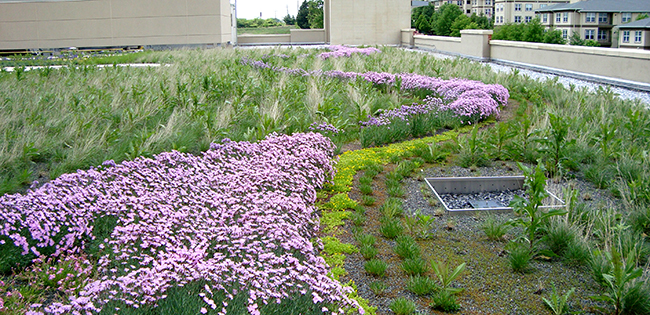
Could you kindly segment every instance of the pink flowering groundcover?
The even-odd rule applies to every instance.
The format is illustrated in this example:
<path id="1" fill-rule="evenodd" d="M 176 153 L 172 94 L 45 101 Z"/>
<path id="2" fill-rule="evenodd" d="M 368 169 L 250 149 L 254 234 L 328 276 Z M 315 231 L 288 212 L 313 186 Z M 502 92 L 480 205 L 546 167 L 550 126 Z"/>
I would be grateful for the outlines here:
<path id="1" fill-rule="evenodd" d="M 108 160 L 100 167 L 65 175 L 25 194 L 0 196 L 0 233 L 3 243 L 0 250 L 19 249 L 22 255 L 40 256 L 47 251 L 54 257 L 93 262 L 94 268 L 79 268 L 85 279 L 75 288 L 68 288 L 65 299 L 33 307 L 34 314 L 91 313 L 98 312 L 108 304 L 131 308 L 151 308 L 166 301 L 168 294 L 184 286 L 193 287 L 200 301 L 193 313 L 237 313 L 233 301 L 241 301 L 247 313 L 258 314 L 288 300 L 306 298 L 306 304 L 298 307 L 299 312 L 342 314 L 345 309 L 363 313 L 358 303 L 348 297 L 351 289 L 328 277 L 329 267 L 318 254 L 321 245 L 317 238 L 319 219 L 314 206 L 316 189 L 332 178 L 335 170 L 332 160 L 335 147 L 329 139 L 317 133 L 272 135 L 257 143 L 224 141 L 198 156 L 174 151 L 118 164 Z M 95 222 L 113 217 L 115 226 L 105 239 L 96 239 Z"/>

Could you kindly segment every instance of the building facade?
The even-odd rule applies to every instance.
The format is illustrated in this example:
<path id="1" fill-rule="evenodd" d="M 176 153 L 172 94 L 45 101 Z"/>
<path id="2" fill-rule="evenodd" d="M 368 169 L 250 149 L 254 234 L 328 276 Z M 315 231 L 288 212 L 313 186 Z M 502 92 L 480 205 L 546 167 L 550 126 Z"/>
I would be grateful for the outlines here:
<path id="1" fill-rule="evenodd" d="M 552 5 L 569 3 L 569 0 L 530 0 L 526 1 L 516 0 L 495 0 L 494 5 L 494 15 L 495 19 L 494 24 L 497 26 L 509 23 L 526 23 L 532 21 L 537 15 L 536 10 Z M 544 17 L 540 16 L 540 20 Z"/>
<path id="2" fill-rule="evenodd" d="M 563 4 L 559 4 L 538 9 L 535 11 L 540 15 L 543 25 L 561 30 L 565 39 L 569 39 L 575 34 L 584 40 L 592 40 L 596 41 L 603 47 L 616 47 L 619 42 L 617 37 L 616 26 L 634 21 L 641 15 L 650 13 L 650 0 L 587 0 L 573 3 Z"/>
<path id="3" fill-rule="evenodd" d="M 640 49 L 650 50 L 650 18 L 647 18 L 633 22 L 632 22 L 618 26 L 619 32 L 619 48 L 623 48 Z"/>

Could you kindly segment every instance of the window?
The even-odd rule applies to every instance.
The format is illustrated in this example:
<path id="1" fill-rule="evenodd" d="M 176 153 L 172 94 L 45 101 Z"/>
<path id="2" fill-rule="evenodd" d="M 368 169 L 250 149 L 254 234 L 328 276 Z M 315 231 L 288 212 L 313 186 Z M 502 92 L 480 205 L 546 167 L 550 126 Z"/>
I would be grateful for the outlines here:
<path id="1" fill-rule="evenodd" d="M 469 5 L 471 4 L 471 0 L 467 0 L 466 4 Z M 469 13 L 469 12 L 468 11 L 468 13 Z"/>
<path id="2" fill-rule="evenodd" d="M 466 12 L 468 14 L 472 13 L 471 12 L 470 9 L 467 9 Z"/>
<path id="3" fill-rule="evenodd" d="M 473 3 L 473 5 L 477 5 L 477 0 L 474 0 Z"/>
<path id="4" fill-rule="evenodd" d="M 491 5 L 492 3 L 491 4 L 492 0 L 485 0 L 485 5 Z"/>
<path id="5" fill-rule="evenodd" d="M 594 38 L 594 33 L 595 33 L 593 29 L 591 30 L 585 30 L 585 40 L 593 40 Z"/>
<path id="6" fill-rule="evenodd" d="M 605 41 L 608 39 L 608 34 L 607 30 L 599 29 L 598 34 L 598 40 Z"/>
<path id="7" fill-rule="evenodd" d="M 504 23 L 504 18 L 502 15 L 500 18 L 500 22 L 503 23 Z"/>
<path id="8" fill-rule="evenodd" d="M 640 43 L 642 40 L 642 31 L 635 31 L 635 43 Z"/>
<path id="9" fill-rule="evenodd" d="M 548 23 L 548 14 L 542 14 L 542 22 L 544 23 Z"/>
<path id="10" fill-rule="evenodd" d="M 533 9 L 533 5 L 531 4 L 526 4 L 525 7 L 525 11 L 532 11 Z"/>
<path id="11" fill-rule="evenodd" d="M 514 22 L 517 23 L 521 23 L 521 16 L 515 16 L 514 18 Z"/>
<path id="12" fill-rule="evenodd" d="M 521 11 L 522 7 L 522 5 L 520 4 L 515 4 L 515 11 Z"/>
<path id="13" fill-rule="evenodd" d="M 488 9 L 485 9 L 485 15 L 486 15 L 490 16 L 492 13 L 490 8 L 486 8 Z"/>
<path id="14" fill-rule="evenodd" d="M 630 39 L 630 31 L 623 31 L 623 42 L 625 43 L 629 43 Z"/>
<path id="15" fill-rule="evenodd" d="M 539 9 L 543 8 L 547 7 L 547 4 L 540 4 L 539 8 L 541 8 Z"/>
<path id="16" fill-rule="evenodd" d="M 556 21 L 557 23 L 561 22 L 561 13 L 556 13 Z"/>
<path id="17" fill-rule="evenodd" d="M 563 15 L 563 22 L 566 23 L 569 21 L 569 14 L 568 12 L 564 12 Z"/>
<path id="18" fill-rule="evenodd" d="M 530 16 L 526 16 L 525 18 L 525 22 L 528 23 L 530 23 L 532 21 L 532 17 Z"/>
<path id="19" fill-rule="evenodd" d="M 568 39 L 568 31 L 567 29 L 563 29 L 562 31 L 562 35 L 563 39 Z"/>
<path id="20" fill-rule="evenodd" d="M 458 0 L 457 3 L 458 6 L 462 6 L 463 5 L 463 1 L 462 0 Z"/>
<path id="21" fill-rule="evenodd" d="M 599 23 L 607 23 L 608 21 L 608 14 L 606 13 L 599 13 Z"/>
<path id="22" fill-rule="evenodd" d="M 622 13 L 622 23 L 627 23 L 631 21 L 632 19 L 632 14 L 630 13 Z"/>
<path id="23" fill-rule="evenodd" d="M 587 23 L 591 23 L 595 22 L 596 14 L 594 13 L 586 13 L 586 17 L 585 22 Z"/>

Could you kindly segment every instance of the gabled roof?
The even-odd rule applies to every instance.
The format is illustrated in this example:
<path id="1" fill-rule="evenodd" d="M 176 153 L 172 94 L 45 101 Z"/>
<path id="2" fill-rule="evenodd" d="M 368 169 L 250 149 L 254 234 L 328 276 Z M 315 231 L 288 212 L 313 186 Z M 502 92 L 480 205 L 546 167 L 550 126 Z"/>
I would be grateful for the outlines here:
<path id="1" fill-rule="evenodd" d="M 622 12 L 641 13 L 650 12 L 650 0 L 588 0 L 574 3 L 552 5 L 536 10 L 539 13 L 543 13 L 567 11 L 588 12 L 604 12 L 617 13 Z"/>
<path id="2" fill-rule="evenodd" d="M 429 5 L 429 1 L 417 1 L 413 0 L 415 1 L 411 1 L 411 7 L 413 8 L 418 7 L 427 6 Z"/>
<path id="3" fill-rule="evenodd" d="M 620 29 L 650 29 L 650 18 L 647 18 L 633 22 L 625 24 L 622 24 L 617 27 Z"/>

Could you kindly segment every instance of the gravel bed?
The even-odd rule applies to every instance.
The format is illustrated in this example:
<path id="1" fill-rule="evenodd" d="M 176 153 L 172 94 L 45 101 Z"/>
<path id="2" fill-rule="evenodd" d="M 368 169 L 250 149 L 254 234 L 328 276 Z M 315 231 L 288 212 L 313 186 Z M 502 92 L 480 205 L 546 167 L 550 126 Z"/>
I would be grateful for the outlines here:
<path id="1" fill-rule="evenodd" d="M 509 267 L 506 242 L 488 241 L 480 228 L 489 214 L 480 213 L 471 215 L 444 215 L 436 217 L 431 228 L 432 240 L 422 242 L 423 258 L 430 260 L 452 261 L 455 265 L 462 261 L 467 263 L 466 271 L 453 285 L 466 290 L 457 296 L 461 309 L 457 314 L 548 314 L 541 301 L 541 297 L 549 297 L 552 282 L 563 292 L 575 286 L 576 292 L 571 301 L 572 310 L 581 310 L 585 314 L 595 314 L 592 306 L 603 306 L 587 297 L 599 294 L 599 287 L 592 279 L 586 267 L 570 267 L 558 261 L 550 262 L 535 260 L 531 261 L 531 272 L 524 274 L 515 273 Z M 430 297 L 419 297 L 408 291 L 406 284 L 407 278 L 401 269 L 401 260 L 392 252 L 396 242 L 381 237 L 376 230 L 377 210 L 369 209 L 365 233 L 372 233 L 377 237 L 378 258 L 389 263 L 386 278 L 370 277 L 364 270 L 364 260 L 359 253 L 349 254 L 343 266 L 349 274 L 340 279 L 344 282 L 352 280 L 357 284 L 359 295 L 369 300 L 370 305 L 378 307 L 378 314 L 393 314 L 388 306 L 396 297 L 404 297 L 416 302 L 419 314 L 443 314 L 432 309 L 429 305 L 432 301 Z M 440 214 L 437 210 L 440 206 L 431 206 L 425 193 L 427 186 L 421 177 L 522 176 L 515 163 L 499 162 L 490 167 L 483 167 L 472 170 L 455 166 L 436 167 L 422 170 L 422 176 L 408 178 L 403 181 L 403 188 L 406 193 L 403 204 L 406 215 L 421 214 L 434 216 Z M 595 207 L 616 207 L 616 200 L 605 191 L 600 191 L 589 183 L 578 179 L 547 183 L 547 190 L 562 198 L 562 188 L 571 187 L 579 191 L 580 201 Z M 368 285 L 374 281 L 382 281 L 388 286 L 385 294 L 375 295 Z M 346 225 L 341 236 L 341 241 L 358 245 L 352 234 L 351 225 Z M 515 218 L 513 213 L 496 213 L 489 216 L 500 222 Z M 515 228 L 508 233 L 510 238 L 521 233 L 521 228 Z M 356 199 L 358 192 L 352 191 L 351 198 Z M 434 278 L 430 270 L 427 275 Z"/>
<path id="2" fill-rule="evenodd" d="M 441 194 L 440 197 L 449 209 L 467 209 L 474 208 L 470 202 L 474 200 L 479 201 L 492 201 L 502 207 L 508 207 L 514 196 L 518 196 L 522 197 L 526 194 L 524 190 L 504 190 L 506 191 L 490 192 L 483 192 L 472 194 Z"/>

